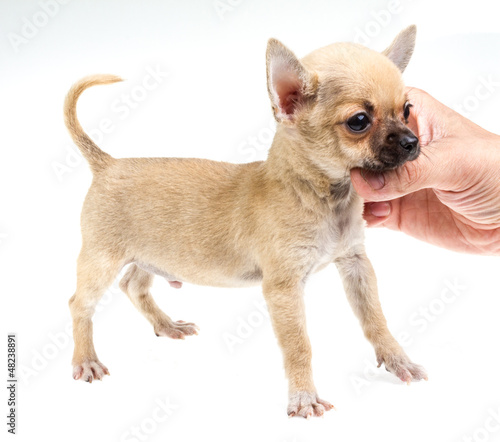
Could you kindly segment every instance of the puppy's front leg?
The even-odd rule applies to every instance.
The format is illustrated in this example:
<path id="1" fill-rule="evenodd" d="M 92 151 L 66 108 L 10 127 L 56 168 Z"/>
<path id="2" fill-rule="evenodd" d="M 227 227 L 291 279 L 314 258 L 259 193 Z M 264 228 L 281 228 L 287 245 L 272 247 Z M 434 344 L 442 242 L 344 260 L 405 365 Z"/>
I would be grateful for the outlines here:
<path id="1" fill-rule="evenodd" d="M 347 296 L 352 308 L 360 322 L 366 337 L 374 347 L 379 367 L 383 362 L 386 369 L 394 374 L 403 381 L 409 383 L 413 380 L 428 379 L 424 368 L 413 363 L 392 335 L 388 329 L 386 320 L 382 311 L 378 295 L 376 277 L 371 264 L 365 253 L 364 249 L 358 248 L 335 260 L 338 269 L 342 279 Z"/>
<path id="2" fill-rule="evenodd" d="M 278 281 L 265 281 L 263 283 L 263 291 L 267 304 L 274 330 L 283 353 L 285 370 L 289 383 L 289 403 L 287 411 L 289 416 L 301 416 L 307 418 L 313 415 L 320 416 L 326 411 L 334 407 L 331 404 L 318 398 L 312 376 L 311 360 L 312 352 L 306 329 L 305 310 L 302 289 L 302 282 Z"/>

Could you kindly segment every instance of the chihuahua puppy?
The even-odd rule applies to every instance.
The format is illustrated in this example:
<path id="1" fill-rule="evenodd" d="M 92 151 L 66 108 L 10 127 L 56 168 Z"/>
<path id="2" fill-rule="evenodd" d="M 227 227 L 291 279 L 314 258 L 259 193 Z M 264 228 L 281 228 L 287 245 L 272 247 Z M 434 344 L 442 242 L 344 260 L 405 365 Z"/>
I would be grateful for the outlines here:
<path id="1" fill-rule="evenodd" d="M 64 112 L 66 125 L 74 141 L 90 165 L 94 177 L 81 214 L 82 246 L 77 265 L 77 288 L 69 303 L 73 321 L 74 345 L 73 378 L 91 382 L 110 373 L 98 358 L 93 345 L 92 317 L 97 303 L 123 267 L 130 265 L 119 285 L 137 309 L 148 319 L 157 335 L 177 339 L 198 333 L 196 324 L 173 320 L 159 309 L 149 292 L 155 274 L 164 277 L 175 288 L 185 282 L 209 286 L 234 287 L 261 284 L 277 339 L 282 351 L 289 388 L 288 415 L 307 417 L 322 414 L 334 406 L 319 398 L 312 377 L 311 348 L 307 333 L 303 298 L 304 286 L 309 276 L 334 262 L 340 272 L 347 296 L 368 340 L 373 344 L 378 362 L 404 382 L 426 379 L 425 371 L 411 361 L 389 331 L 379 302 L 375 275 L 364 249 L 363 201 L 353 190 L 349 173 L 352 168 L 379 170 L 393 169 L 417 158 L 420 149 L 418 139 L 407 126 L 410 108 L 401 74 L 407 65 L 414 49 L 416 27 L 410 26 L 399 34 L 382 54 L 356 44 L 338 43 L 316 50 L 300 60 L 276 39 L 269 40 L 267 50 L 267 87 L 277 125 L 276 133 L 266 161 L 243 164 L 231 164 L 198 159 L 168 158 L 136 158 L 116 159 L 101 150 L 82 129 L 76 117 L 76 100 L 87 87 L 121 81 L 117 76 L 101 75 L 87 77 L 73 85 L 66 98 Z"/>

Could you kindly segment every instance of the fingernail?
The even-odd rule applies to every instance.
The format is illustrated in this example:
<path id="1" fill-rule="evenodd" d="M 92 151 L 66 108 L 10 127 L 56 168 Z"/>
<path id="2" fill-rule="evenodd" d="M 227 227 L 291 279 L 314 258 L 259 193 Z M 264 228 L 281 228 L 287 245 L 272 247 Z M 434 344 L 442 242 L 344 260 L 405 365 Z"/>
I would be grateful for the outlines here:
<path id="1" fill-rule="evenodd" d="M 375 202 L 377 203 L 373 203 L 369 204 L 369 209 L 371 214 L 376 217 L 386 217 L 390 215 L 391 211 L 391 204 L 388 202 Z"/>
<path id="2" fill-rule="evenodd" d="M 363 170 L 362 168 L 361 173 L 362 177 L 373 190 L 379 190 L 383 188 L 385 184 L 385 179 L 383 173 L 376 172 L 368 170 Z"/>

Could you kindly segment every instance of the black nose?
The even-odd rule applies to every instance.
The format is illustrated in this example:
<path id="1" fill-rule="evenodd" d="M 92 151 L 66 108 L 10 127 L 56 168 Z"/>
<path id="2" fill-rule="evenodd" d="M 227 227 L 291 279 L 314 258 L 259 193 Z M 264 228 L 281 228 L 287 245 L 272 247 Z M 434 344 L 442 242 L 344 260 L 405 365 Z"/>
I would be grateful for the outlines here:
<path id="1" fill-rule="evenodd" d="M 399 142 L 400 146 L 405 150 L 408 152 L 414 151 L 417 146 L 418 142 L 418 138 L 412 134 L 410 135 L 406 135 L 402 136 Z"/>

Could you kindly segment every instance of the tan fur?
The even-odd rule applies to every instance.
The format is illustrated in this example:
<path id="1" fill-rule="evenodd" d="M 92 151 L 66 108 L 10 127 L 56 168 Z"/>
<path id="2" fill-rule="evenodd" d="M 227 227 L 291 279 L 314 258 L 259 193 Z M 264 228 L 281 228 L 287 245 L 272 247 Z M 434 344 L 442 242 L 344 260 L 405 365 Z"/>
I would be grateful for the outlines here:
<path id="1" fill-rule="evenodd" d="M 386 122 L 396 120 L 403 126 L 402 115 L 405 98 L 400 71 L 386 56 L 354 44 L 335 44 L 314 52 L 300 61 L 278 41 L 270 40 L 267 53 L 268 89 L 278 126 L 267 161 L 244 164 L 232 164 L 196 159 L 156 158 L 115 159 L 100 150 L 83 131 L 76 118 L 76 99 L 89 86 L 120 81 L 116 76 L 95 76 L 84 78 L 71 89 L 65 103 L 66 124 L 71 135 L 94 171 L 94 178 L 84 204 L 81 218 L 82 248 L 78 261 L 77 291 L 69 302 L 74 323 L 75 350 L 73 360 L 75 379 L 100 379 L 107 371 L 97 358 L 92 341 L 92 317 L 96 303 L 124 266 L 131 264 L 120 284 L 138 310 L 150 321 L 158 335 L 180 338 L 197 332 L 194 324 L 173 321 L 158 308 L 149 292 L 154 273 L 165 277 L 171 282 L 230 287 L 261 284 L 279 344 L 282 348 L 290 395 L 289 414 L 302 416 L 319 415 L 333 406 L 318 398 L 312 377 L 310 344 L 306 332 L 303 292 L 308 275 L 335 261 L 344 282 L 346 293 L 367 337 L 374 346 L 378 361 L 404 380 L 424 378 L 426 373 L 411 363 L 388 330 L 378 299 L 375 276 L 364 250 L 363 239 L 362 201 L 353 190 L 349 178 L 349 169 L 364 165 L 367 157 L 376 163 L 378 154 L 370 143 L 385 130 Z M 354 134 L 345 127 L 345 120 L 367 103 L 374 105 L 373 127 L 364 135 Z M 395 42 L 395 49 L 405 51 Z"/>

